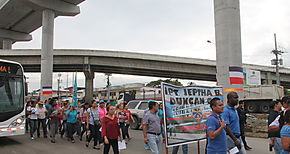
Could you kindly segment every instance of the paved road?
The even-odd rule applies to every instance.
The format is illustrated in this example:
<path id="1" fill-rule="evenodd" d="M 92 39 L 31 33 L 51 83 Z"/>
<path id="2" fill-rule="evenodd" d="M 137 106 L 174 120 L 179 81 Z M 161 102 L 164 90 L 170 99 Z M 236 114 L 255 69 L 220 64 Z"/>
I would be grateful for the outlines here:
<path id="1" fill-rule="evenodd" d="M 71 143 L 63 139 L 57 138 L 57 144 L 52 144 L 48 139 L 40 138 L 35 140 L 31 140 L 27 134 L 26 136 L 20 136 L 8 137 L 0 138 L 0 154 L 94 154 L 98 153 L 101 154 L 103 150 L 96 150 L 92 148 L 92 144 L 89 148 L 86 148 L 83 141 L 76 140 L 76 143 Z M 127 143 L 127 150 L 122 150 L 120 154 L 150 154 L 150 152 L 143 149 L 143 142 L 142 131 L 138 130 L 131 130 L 131 134 L 133 137 L 133 139 Z M 255 138 L 247 138 L 248 142 L 253 148 L 253 150 L 249 151 L 248 150 L 248 154 L 271 154 L 267 151 L 268 149 L 268 144 L 267 139 Z M 189 147 L 189 154 L 197 154 L 197 144 L 191 144 Z M 201 142 L 201 154 L 205 153 L 204 152 L 204 148 L 205 142 Z M 164 148 L 162 153 L 166 153 Z M 171 153 L 171 147 L 168 152 Z M 182 154 L 180 147 L 180 154 Z"/>

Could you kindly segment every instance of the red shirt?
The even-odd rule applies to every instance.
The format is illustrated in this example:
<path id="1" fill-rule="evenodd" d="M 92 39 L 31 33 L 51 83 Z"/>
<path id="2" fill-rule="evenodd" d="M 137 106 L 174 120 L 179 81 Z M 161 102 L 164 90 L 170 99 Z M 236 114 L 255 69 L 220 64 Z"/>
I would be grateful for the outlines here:
<path id="1" fill-rule="evenodd" d="M 126 116 L 125 120 L 124 118 L 125 121 L 129 120 L 132 114 L 130 110 L 125 110 L 123 111 Z"/>
<path id="2" fill-rule="evenodd" d="M 109 118 L 106 116 L 105 116 L 102 121 L 102 137 L 107 136 L 108 139 L 118 139 L 118 136 L 120 136 L 120 129 L 118 123 L 118 118 L 115 116 L 113 120 Z"/>

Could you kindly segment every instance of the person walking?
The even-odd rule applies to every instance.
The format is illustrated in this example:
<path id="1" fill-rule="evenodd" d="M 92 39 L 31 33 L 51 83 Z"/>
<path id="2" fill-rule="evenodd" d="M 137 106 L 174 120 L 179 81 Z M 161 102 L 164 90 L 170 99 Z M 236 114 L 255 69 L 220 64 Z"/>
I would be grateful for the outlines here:
<path id="1" fill-rule="evenodd" d="M 82 141 L 83 134 L 87 132 L 86 125 L 87 127 L 87 111 L 89 107 L 89 104 L 88 103 L 84 103 L 82 109 L 81 107 L 80 112 L 79 116 L 80 114 L 81 125 L 82 131 L 81 129 L 80 140 Z M 87 140 L 87 134 L 86 136 L 86 142 Z"/>
<path id="2" fill-rule="evenodd" d="M 55 141 L 56 143 L 55 138 L 58 128 L 59 122 L 62 118 L 63 119 L 62 111 L 61 109 L 57 109 L 56 105 L 57 105 L 55 101 L 53 99 L 49 100 L 51 101 L 51 106 L 49 110 L 48 109 L 48 113 L 50 120 L 49 119 L 50 123 L 49 121 L 50 129 L 50 131 L 51 143 L 55 143 Z"/>
<path id="3" fill-rule="evenodd" d="M 282 104 L 278 101 L 272 101 L 270 105 L 270 111 L 268 117 L 268 136 L 270 140 L 269 141 L 269 146 L 271 150 L 273 147 L 276 154 L 280 154 L 280 152 L 282 149 L 281 140 L 280 135 L 279 124 L 278 120 L 280 116 L 279 115 L 281 111 Z M 270 129 L 274 127 L 278 128 L 276 129 L 278 130 L 272 130 Z"/>
<path id="4" fill-rule="evenodd" d="M 27 108 L 27 110 L 30 116 L 30 136 L 33 141 L 35 139 L 34 135 L 35 131 L 39 128 L 37 127 L 38 125 L 38 117 L 39 113 L 36 107 L 36 102 L 32 101 L 31 104 L 31 106 Z"/>
<path id="5" fill-rule="evenodd" d="M 161 103 L 159 104 L 158 115 L 160 119 L 161 129 L 162 139 L 163 137 L 162 142 L 165 143 L 165 134 L 164 125 L 164 121 L 163 114 L 164 116 L 163 109 L 163 104 Z"/>
<path id="6" fill-rule="evenodd" d="M 71 103 L 70 108 L 69 110 L 65 112 L 65 114 L 67 118 L 67 124 L 68 138 L 72 141 L 70 142 L 75 143 L 74 137 L 73 136 L 74 134 L 77 130 L 77 112 L 76 107 L 72 104 Z"/>
<path id="7" fill-rule="evenodd" d="M 147 142 L 149 146 L 152 153 L 153 154 L 161 154 L 162 146 L 162 140 L 161 131 L 160 120 L 157 114 L 157 112 L 159 108 L 158 103 L 153 100 L 149 100 L 148 103 L 149 111 L 145 115 L 143 121 L 143 131 L 144 141 L 145 145 Z"/>
<path id="8" fill-rule="evenodd" d="M 285 123 L 281 130 L 280 134 L 282 143 L 282 149 L 280 154 L 289 154 L 290 152 L 290 110 L 287 110 L 284 116 L 284 119 Z"/>
<path id="9" fill-rule="evenodd" d="M 104 100 L 100 100 L 99 103 L 99 108 L 98 106 L 99 114 L 100 123 L 102 123 L 102 119 L 106 116 L 107 113 L 105 101 Z M 104 143 L 103 142 L 103 138 L 101 137 L 101 133 L 99 130 L 99 135 L 101 138 L 100 144 Z"/>
<path id="10" fill-rule="evenodd" d="M 25 129 L 26 133 L 28 133 L 28 129 L 30 124 L 30 116 L 31 112 L 30 114 L 31 110 L 31 102 L 29 99 L 26 104 L 25 113 L 26 118 L 25 125 Z"/>
<path id="11" fill-rule="evenodd" d="M 70 109 L 70 105 L 69 101 L 67 101 L 63 103 L 62 111 L 63 113 L 62 112 L 63 116 L 63 120 L 61 120 L 61 128 L 60 135 L 61 133 L 61 137 L 62 139 L 64 134 L 66 138 L 67 137 L 68 137 L 67 121 L 67 116 L 64 114 Z"/>
<path id="12" fill-rule="evenodd" d="M 46 138 L 47 138 L 47 130 L 46 117 L 47 111 L 45 107 L 44 108 L 44 103 L 43 101 L 39 101 L 37 111 L 38 109 L 39 114 L 38 115 L 38 120 L 37 135 L 38 139 L 40 136 L 40 125 L 42 126 L 43 130 L 43 137 Z"/>
<path id="13" fill-rule="evenodd" d="M 100 150 L 100 145 L 102 142 L 100 128 L 101 128 L 101 124 L 99 116 L 99 111 L 97 106 L 98 106 L 97 102 L 93 100 L 92 103 L 92 107 L 87 110 L 87 130 L 89 130 L 89 133 L 86 144 L 86 147 L 88 147 L 90 142 L 93 137 L 94 140 L 94 149 Z"/>
<path id="14" fill-rule="evenodd" d="M 107 106 L 107 115 L 103 118 L 102 123 L 102 135 L 104 139 L 104 147 L 103 154 L 109 154 L 110 148 L 112 146 L 114 154 L 119 154 L 118 145 L 118 137 L 120 141 L 122 140 L 118 123 L 118 119 L 115 115 L 115 109 L 113 106 L 109 106 L 108 108 Z"/>
<path id="15" fill-rule="evenodd" d="M 117 105 L 117 109 L 116 114 L 117 112 L 117 117 L 119 120 L 119 125 L 121 129 L 123 139 L 124 139 L 126 138 L 125 133 L 126 135 L 125 130 L 125 122 L 126 116 L 123 109 L 123 104 L 121 103 Z"/>
<path id="16" fill-rule="evenodd" d="M 82 108 L 82 103 L 79 99 L 78 105 L 76 109 L 77 113 L 77 130 L 76 131 L 80 141 L 82 141 L 81 135 L 82 129 L 82 124 L 81 120 L 80 111 Z"/>
<path id="17" fill-rule="evenodd" d="M 236 146 L 239 150 L 239 154 L 246 154 L 246 152 L 243 143 L 241 139 L 241 134 L 240 130 L 239 117 L 236 109 L 235 106 L 238 105 L 239 98 L 237 93 L 235 92 L 231 92 L 227 94 L 227 106 L 225 106 L 224 111 L 222 114 L 222 119 L 225 121 L 226 125 L 225 130 L 226 128 L 227 138 L 227 143 L 228 151 Z"/>
<path id="18" fill-rule="evenodd" d="M 285 95 L 282 99 L 282 103 L 283 109 L 281 113 L 280 112 L 279 125 L 279 129 L 281 130 L 285 123 L 285 119 L 284 116 L 287 111 L 290 110 L 290 97 L 288 94 L 286 97 Z"/>
<path id="19" fill-rule="evenodd" d="M 183 154 L 188 154 L 188 144 L 183 144 L 182 147 Z M 179 146 L 174 146 L 172 152 L 172 154 L 177 154 L 179 150 L 179 147 L 181 146 L 177 145 Z"/>
<path id="20" fill-rule="evenodd" d="M 105 116 L 106 116 L 107 112 L 105 105 L 105 104 L 104 100 L 100 100 L 99 103 L 99 107 L 98 107 L 100 119 L 101 122 L 102 120 Z"/>
<path id="21" fill-rule="evenodd" d="M 206 150 L 207 154 L 227 154 L 227 144 L 226 146 L 227 141 L 226 132 L 224 128 L 225 128 L 225 122 L 226 121 L 222 120 L 221 113 L 225 112 L 224 111 L 224 107 L 223 103 L 220 99 L 216 97 L 217 98 L 213 98 L 209 103 L 212 110 L 212 112 L 209 116 L 206 122 L 207 142 Z"/>
<path id="22" fill-rule="evenodd" d="M 243 143 L 246 150 L 249 150 L 253 148 L 249 147 L 246 141 L 245 136 L 245 125 L 247 122 L 246 123 L 247 118 L 245 109 L 244 108 L 244 103 L 243 101 L 239 101 L 239 105 L 237 109 L 238 114 L 239 118 L 240 127 L 241 137 Z"/>
<path id="23" fill-rule="evenodd" d="M 125 105 L 124 109 L 124 113 L 126 117 L 124 120 L 125 122 L 125 129 L 124 134 L 125 132 L 124 136 L 129 140 L 131 140 L 129 133 L 130 120 L 131 121 L 134 123 L 135 122 L 131 112 L 128 108 L 128 105 Z"/>

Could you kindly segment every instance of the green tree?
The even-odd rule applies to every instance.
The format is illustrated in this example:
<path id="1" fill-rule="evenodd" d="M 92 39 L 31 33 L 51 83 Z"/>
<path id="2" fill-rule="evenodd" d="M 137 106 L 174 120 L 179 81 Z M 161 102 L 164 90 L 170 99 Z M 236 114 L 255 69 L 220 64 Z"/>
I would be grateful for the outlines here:
<path id="1" fill-rule="evenodd" d="M 147 84 L 146 85 L 146 86 L 151 87 L 155 87 L 160 88 L 161 86 L 161 82 L 164 82 L 179 86 L 183 86 L 183 84 L 182 83 L 178 81 L 178 79 L 175 80 L 169 79 L 162 80 L 160 79 L 158 80 L 152 81 Z"/>

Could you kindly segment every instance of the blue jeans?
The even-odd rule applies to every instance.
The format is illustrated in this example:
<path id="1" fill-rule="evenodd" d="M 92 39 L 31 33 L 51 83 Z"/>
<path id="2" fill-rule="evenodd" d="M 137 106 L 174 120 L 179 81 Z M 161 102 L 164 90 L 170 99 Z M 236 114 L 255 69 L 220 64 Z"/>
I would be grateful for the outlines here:
<path id="1" fill-rule="evenodd" d="M 152 153 L 153 154 L 161 154 L 162 146 L 162 136 L 160 135 L 156 135 L 147 133 L 148 140 L 148 144 Z"/>
<path id="2" fill-rule="evenodd" d="M 149 143 L 145 144 L 144 145 L 144 149 L 146 150 L 150 150 L 150 148 L 148 144 Z"/>
<path id="3" fill-rule="evenodd" d="M 227 135 L 227 149 L 229 150 L 233 148 L 234 147 L 235 147 L 234 141 L 233 141 L 229 135 Z M 238 139 L 241 145 L 241 149 L 239 149 L 239 153 L 237 154 L 246 154 L 246 149 L 245 151 L 244 145 L 240 136 Z"/>
<path id="4" fill-rule="evenodd" d="M 182 148 L 183 154 L 188 154 L 188 144 L 184 144 L 183 146 L 182 144 Z M 172 154 L 177 154 L 179 149 L 179 146 L 174 146 L 172 152 Z"/>
<path id="5" fill-rule="evenodd" d="M 38 127 L 38 120 L 36 119 L 30 119 L 30 137 L 34 137 L 33 136 Z"/>
<path id="6" fill-rule="evenodd" d="M 281 138 L 275 138 L 274 144 L 274 148 L 275 154 L 280 154 L 280 153 L 282 149 L 282 147 Z"/>

